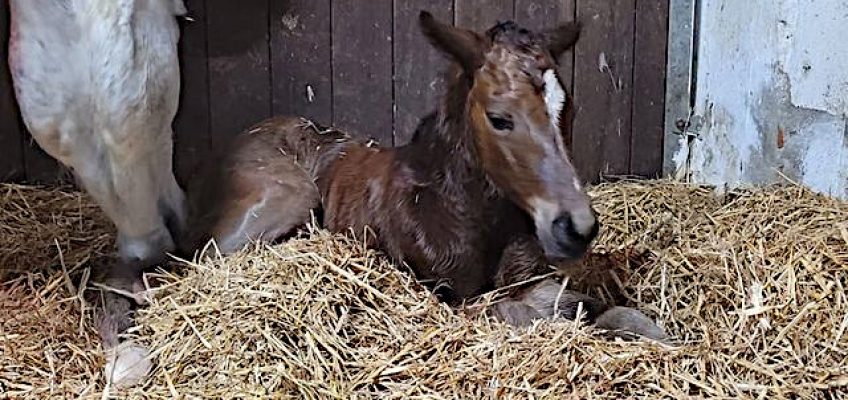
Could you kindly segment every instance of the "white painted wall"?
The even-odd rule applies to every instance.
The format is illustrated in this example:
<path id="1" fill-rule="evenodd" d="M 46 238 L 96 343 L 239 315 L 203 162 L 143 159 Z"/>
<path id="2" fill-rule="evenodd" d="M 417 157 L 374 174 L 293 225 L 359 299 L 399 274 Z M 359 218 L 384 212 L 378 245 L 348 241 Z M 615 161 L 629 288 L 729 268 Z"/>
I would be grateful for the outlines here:
<path id="1" fill-rule="evenodd" d="M 698 50 L 695 114 L 704 117 L 696 139 L 680 138 L 681 144 L 676 154 L 665 155 L 673 158 L 679 173 L 687 174 L 692 181 L 732 187 L 781 181 L 781 173 L 818 191 L 848 199 L 848 0 L 702 0 Z"/>

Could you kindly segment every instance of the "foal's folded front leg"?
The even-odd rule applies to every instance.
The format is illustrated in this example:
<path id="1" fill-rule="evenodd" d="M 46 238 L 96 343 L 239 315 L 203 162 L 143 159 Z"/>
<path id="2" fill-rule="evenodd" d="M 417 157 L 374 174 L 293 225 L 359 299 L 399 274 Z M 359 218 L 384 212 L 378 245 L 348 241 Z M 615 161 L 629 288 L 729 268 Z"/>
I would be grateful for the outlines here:
<path id="1" fill-rule="evenodd" d="M 495 316 L 512 325 L 519 326 L 529 326 L 535 319 L 559 317 L 572 320 L 580 318 L 602 329 L 608 330 L 614 333 L 627 333 L 645 337 L 655 340 L 665 342 L 668 338 L 664 331 L 640 311 L 632 308 L 620 306 L 610 306 L 592 297 L 575 291 L 562 289 L 561 284 L 552 279 L 546 279 L 531 286 L 501 302 L 496 304 L 494 310 Z"/>
<path id="2" fill-rule="evenodd" d="M 640 311 L 628 307 L 610 306 L 595 298 L 579 292 L 565 289 L 554 278 L 546 278 L 540 281 L 521 286 L 520 282 L 525 281 L 544 274 L 550 270 L 538 244 L 530 237 L 516 239 L 505 250 L 500 263 L 496 281 L 498 287 L 518 286 L 510 291 L 506 299 L 496 304 L 493 310 L 494 316 L 514 326 L 528 326 L 536 319 L 558 317 L 574 320 L 581 318 L 601 329 L 630 333 L 661 341 L 667 341 L 667 336 L 664 331 Z"/>

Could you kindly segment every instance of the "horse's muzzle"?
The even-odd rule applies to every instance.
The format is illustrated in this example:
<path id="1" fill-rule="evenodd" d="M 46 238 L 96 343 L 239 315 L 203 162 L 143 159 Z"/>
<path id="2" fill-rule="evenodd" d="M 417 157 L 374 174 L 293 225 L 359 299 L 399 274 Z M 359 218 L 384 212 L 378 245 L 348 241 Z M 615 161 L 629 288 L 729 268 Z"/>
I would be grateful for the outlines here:
<path id="1" fill-rule="evenodd" d="M 548 255 L 558 258 L 564 258 L 575 259 L 581 257 L 588 249 L 590 245 L 597 235 L 599 231 L 599 224 L 593 212 L 588 215 L 583 215 L 565 214 L 555 219 L 552 224 L 551 233 L 556 245 L 555 249 L 546 249 L 549 253 L 554 250 L 552 253 L 559 253 Z"/>

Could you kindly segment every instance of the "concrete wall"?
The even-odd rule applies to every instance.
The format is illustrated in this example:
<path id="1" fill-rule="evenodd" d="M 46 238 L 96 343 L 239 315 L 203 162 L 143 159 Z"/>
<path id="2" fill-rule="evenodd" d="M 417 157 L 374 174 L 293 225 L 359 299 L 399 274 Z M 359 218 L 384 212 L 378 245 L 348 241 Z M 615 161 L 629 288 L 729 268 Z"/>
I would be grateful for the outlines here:
<path id="1" fill-rule="evenodd" d="M 688 174 L 692 181 L 732 187 L 781 181 L 781 173 L 818 191 L 848 199 L 848 1 L 844 0 L 702 0 L 699 23 L 695 115 L 701 117 L 700 126 L 694 126 L 695 138 L 681 137 L 676 153 L 665 155 L 673 158 L 679 173 Z"/>

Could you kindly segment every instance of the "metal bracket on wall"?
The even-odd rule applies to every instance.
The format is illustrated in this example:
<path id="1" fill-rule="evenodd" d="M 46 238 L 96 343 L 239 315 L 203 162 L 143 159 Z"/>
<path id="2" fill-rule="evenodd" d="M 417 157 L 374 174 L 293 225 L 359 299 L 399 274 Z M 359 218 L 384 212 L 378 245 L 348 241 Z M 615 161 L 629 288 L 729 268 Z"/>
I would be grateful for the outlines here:
<path id="1" fill-rule="evenodd" d="M 684 133 L 692 141 L 692 134 L 696 137 L 702 126 L 703 118 L 693 115 L 697 54 L 697 13 L 699 0 L 669 0 L 669 22 L 665 111 L 665 117 L 663 159 L 663 176 L 674 176 L 678 174 L 678 168 L 674 160 L 675 155 L 680 151 L 681 143 L 689 143 L 679 140 Z"/>
<path id="2" fill-rule="evenodd" d="M 691 114 L 686 117 L 676 119 L 674 123 L 674 129 L 671 133 L 678 136 L 686 136 L 690 138 L 697 138 L 701 133 L 704 123 L 704 118 L 698 114 Z"/>

